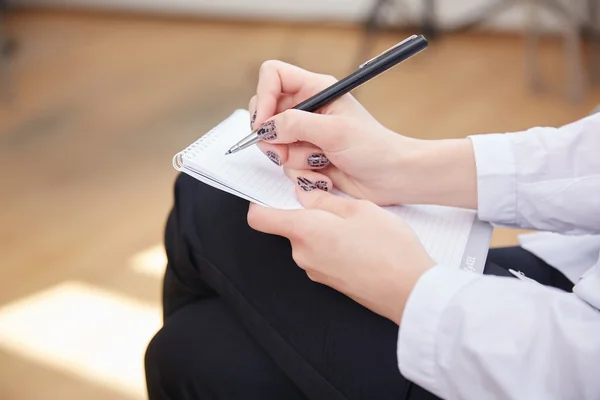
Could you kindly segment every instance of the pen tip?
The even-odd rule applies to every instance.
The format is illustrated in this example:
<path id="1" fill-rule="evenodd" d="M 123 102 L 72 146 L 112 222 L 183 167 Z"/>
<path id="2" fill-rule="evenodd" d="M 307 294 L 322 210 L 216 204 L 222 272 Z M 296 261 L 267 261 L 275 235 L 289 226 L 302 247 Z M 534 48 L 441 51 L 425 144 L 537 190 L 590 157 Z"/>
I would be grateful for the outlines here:
<path id="1" fill-rule="evenodd" d="M 231 151 L 229 150 L 224 154 L 227 155 L 231 154 Z"/>

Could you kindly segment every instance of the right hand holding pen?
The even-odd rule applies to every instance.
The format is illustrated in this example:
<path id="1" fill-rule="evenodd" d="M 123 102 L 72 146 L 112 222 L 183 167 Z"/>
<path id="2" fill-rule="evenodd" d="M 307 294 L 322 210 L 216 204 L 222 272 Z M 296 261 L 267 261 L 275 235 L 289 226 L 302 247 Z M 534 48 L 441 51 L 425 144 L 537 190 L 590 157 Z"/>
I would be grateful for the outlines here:
<path id="1" fill-rule="evenodd" d="M 381 125 L 355 98 L 348 93 L 315 113 L 310 113 L 292 109 L 292 107 L 335 83 L 335 78 L 310 72 L 279 61 L 267 61 L 261 66 L 256 96 L 250 102 L 251 123 L 263 140 L 257 146 L 274 162 L 283 166 L 288 176 L 298 182 L 299 186 L 313 185 L 329 191 L 334 186 L 353 197 L 367 199 L 379 205 L 398 204 L 397 193 L 402 181 L 402 163 L 422 141 L 399 135 Z"/>

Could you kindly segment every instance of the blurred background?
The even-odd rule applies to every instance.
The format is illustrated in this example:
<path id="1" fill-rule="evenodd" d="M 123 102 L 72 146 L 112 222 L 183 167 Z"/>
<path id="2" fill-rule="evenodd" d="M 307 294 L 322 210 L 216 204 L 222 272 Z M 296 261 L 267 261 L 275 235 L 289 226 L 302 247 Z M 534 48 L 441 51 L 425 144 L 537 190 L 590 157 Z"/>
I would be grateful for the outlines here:
<path id="1" fill-rule="evenodd" d="M 0 351 L 0 399 L 145 399 L 142 357 L 147 343 L 161 323 L 160 290 L 165 261 L 162 244 L 163 226 L 172 201 L 172 186 L 176 173 L 171 165 L 171 157 L 238 108 L 245 108 L 255 89 L 258 67 L 267 59 L 281 59 L 315 71 L 343 77 L 361 62 L 414 33 L 425 33 L 431 42 L 428 50 L 359 89 L 354 95 L 384 124 L 402 134 L 422 138 L 464 137 L 468 134 L 522 130 L 537 125 L 562 125 L 584 116 L 600 105 L 599 0 L 472 0 L 466 1 L 437 0 L 255 0 L 25 0 L 9 2 L 0 0 Z M 496 230 L 493 246 L 514 245 L 517 231 Z"/>

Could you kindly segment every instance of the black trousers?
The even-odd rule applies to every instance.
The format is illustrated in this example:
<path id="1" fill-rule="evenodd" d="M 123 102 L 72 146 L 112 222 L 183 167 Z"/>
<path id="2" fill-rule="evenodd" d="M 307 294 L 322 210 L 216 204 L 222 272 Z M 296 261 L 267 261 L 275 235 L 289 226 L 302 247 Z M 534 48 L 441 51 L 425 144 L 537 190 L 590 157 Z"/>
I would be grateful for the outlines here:
<path id="1" fill-rule="evenodd" d="M 150 399 L 435 399 L 435 397 L 403 378 L 398 369 L 396 355 L 398 328 L 394 323 L 371 312 L 345 296 L 323 285 L 310 281 L 292 260 L 290 242 L 284 238 L 256 232 L 246 222 L 248 202 L 205 185 L 185 175 L 180 175 L 176 182 L 174 206 L 168 219 L 165 236 L 168 265 L 164 281 L 164 325 L 148 345 L 145 361 L 147 384 Z M 542 283 L 570 290 L 572 284 L 561 274 L 531 254 L 519 248 L 491 250 L 485 273 L 510 276 L 506 268 L 517 269 Z"/>

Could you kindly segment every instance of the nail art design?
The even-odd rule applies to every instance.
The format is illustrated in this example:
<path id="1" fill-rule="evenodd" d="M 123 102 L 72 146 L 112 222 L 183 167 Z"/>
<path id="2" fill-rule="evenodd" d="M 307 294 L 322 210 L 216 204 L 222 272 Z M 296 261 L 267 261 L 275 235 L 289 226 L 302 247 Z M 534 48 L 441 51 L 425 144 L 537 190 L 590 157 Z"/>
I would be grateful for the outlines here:
<path id="1" fill-rule="evenodd" d="M 279 166 L 281 165 L 280 163 L 280 159 L 279 155 L 272 151 L 266 151 L 266 156 L 274 163 Z"/>
<path id="2" fill-rule="evenodd" d="M 256 120 L 257 115 L 257 111 L 255 110 L 251 118 L 251 120 L 250 124 L 251 130 L 255 129 L 253 127 Z"/>
<path id="3" fill-rule="evenodd" d="M 299 187 L 303 190 L 307 192 L 318 188 L 308 179 L 302 177 L 298 177 L 297 179 L 297 183 Z"/>
<path id="4" fill-rule="evenodd" d="M 277 135 L 275 125 L 275 121 L 271 120 L 264 123 L 257 132 L 257 136 L 262 140 L 272 140 L 277 138 Z"/>
<path id="5" fill-rule="evenodd" d="M 324 191 L 327 192 L 329 191 L 328 182 L 326 181 L 318 180 L 320 181 L 316 181 L 314 185 L 319 189 Z"/>
<path id="6" fill-rule="evenodd" d="M 324 167 L 328 165 L 329 161 L 327 157 L 323 154 L 317 153 L 318 154 L 313 154 L 308 157 L 307 160 L 307 164 L 311 167 Z"/>

